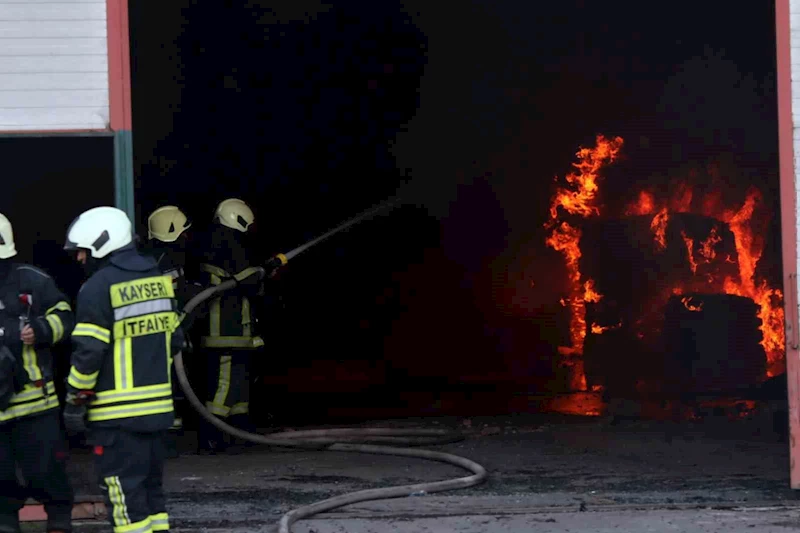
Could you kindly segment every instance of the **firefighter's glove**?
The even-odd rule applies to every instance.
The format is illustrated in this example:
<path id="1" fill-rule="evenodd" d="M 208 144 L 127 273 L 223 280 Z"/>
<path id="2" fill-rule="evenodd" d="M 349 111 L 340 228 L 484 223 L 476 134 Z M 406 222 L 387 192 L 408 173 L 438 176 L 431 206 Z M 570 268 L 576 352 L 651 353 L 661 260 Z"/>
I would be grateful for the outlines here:
<path id="1" fill-rule="evenodd" d="M 65 425 L 68 432 L 72 434 L 82 433 L 86 431 L 86 416 L 87 410 L 86 405 L 78 405 L 66 403 L 63 416 Z"/>
<path id="2" fill-rule="evenodd" d="M 247 291 L 257 292 L 262 284 L 262 280 L 265 274 L 264 269 L 257 267 L 252 267 L 244 270 L 234 276 L 234 280 L 237 282 L 237 286 Z"/>

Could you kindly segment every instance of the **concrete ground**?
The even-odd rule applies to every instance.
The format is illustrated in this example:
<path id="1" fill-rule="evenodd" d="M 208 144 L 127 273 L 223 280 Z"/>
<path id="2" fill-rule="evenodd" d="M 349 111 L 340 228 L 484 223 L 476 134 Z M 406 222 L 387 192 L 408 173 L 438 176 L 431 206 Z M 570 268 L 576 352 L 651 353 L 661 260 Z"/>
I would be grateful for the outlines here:
<path id="1" fill-rule="evenodd" d="M 298 533 L 380 533 L 413 531 L 436 533 L 457 533 L 516 532 L 557 533 L 580 532 L 606 533 L 633 532 L 640 533 L 695 532 L 724 533 L 765 532 L 786 533 L 800 526 L 799 514 L 795 511 L 769 510 L 762 509 L 753 511 L 620 511 L 577 513 L 558 513 L 511 515 L 490 515 L 454 517 L 431 519 L 410 519 L 389 521 L 376 519 L 322 520 L 313 520 L 298 526 L 293 530 Z"/>
<path id="2" fill-rule="evenodd" d="M 707 420 L 702 423 L 682 423 L 673 442 L 664 441 L 665 425 L 655 422 L 629 422 L 611 427 L 599 419 L 550 415 L 477 419 L 433 419 L 384 422 L 373 426 L 417 425 L 460 428 L 466 432 L 467 440 L 439 448 L 475 460 L 489 469 L 490 477 L 483 485 L 466 490 L 355 505 L 296 523 L 294 533 L 427 531 L 440 533 L 501 532 L 507 531 L 572 532 L 636 531 L 641 532 L 788 531 L 800 529 L 800 499 L 788 487 L 788 444 L 778 440 L 761 420 Z M 302 505 L 354 490 L 443 479 L 465 475 L 457 468 L 435 463 L 392 457 L 332 452 L 305 452 L 256 448 L 237 456 L 183 456 L 169 462 L 166 480 L 174 532 L 272 532 L 283 513 Z M 72 467 L 88 472 L 87 455 L 74 457 Z M 76 531 L 101 531 L 89 522 L 80 525 Z"/>

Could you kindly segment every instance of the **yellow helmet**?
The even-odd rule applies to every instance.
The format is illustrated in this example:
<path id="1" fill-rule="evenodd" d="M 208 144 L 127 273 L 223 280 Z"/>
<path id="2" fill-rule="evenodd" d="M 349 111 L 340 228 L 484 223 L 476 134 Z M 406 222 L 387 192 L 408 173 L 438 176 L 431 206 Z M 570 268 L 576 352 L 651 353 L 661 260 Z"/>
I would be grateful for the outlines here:
<path id="1" fill-rule="evenodd" d="M 254 214 L 250 207 L 243 201 L 239 199 L 231 198 L 223 201 L 217 206 L 214 217 L 214 221 L 230 228 L 235 229 L 244 233 L 254 221 Z"/>
<path id="2" fill-rule="evenodd" d="M 15 246 L 13 231 L 12 226 L 8 218 L 4 215 L 0 213 L 0 259 L 8 259 L 15 256 L 17 253 Z"/>
<path id="3" fill-rule="evenodd" d="M 192 226 L 185 214 L 177 206 L 167 205 L 156 210 L 148 217 L 148 231 L 149 239 L 156 239 L 163 242 L 175 242 L 183 232 Z"/>

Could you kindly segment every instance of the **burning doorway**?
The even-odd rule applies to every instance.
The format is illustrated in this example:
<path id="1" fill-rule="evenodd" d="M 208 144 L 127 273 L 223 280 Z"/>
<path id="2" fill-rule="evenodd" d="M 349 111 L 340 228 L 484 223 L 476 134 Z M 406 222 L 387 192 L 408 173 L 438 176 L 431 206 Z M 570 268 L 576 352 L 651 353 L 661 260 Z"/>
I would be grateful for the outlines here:
<path id="1" fill-rule="evenodd" d="M 553 195 L 549 213 L 547 245 L 564 255 L 570 293 L 561 302 L 569 311 L 570 345 L 558 349 L 570 371 L 568 390 L 595 392 L 605 400 L 656 398 L 662 408 L 670 405 L 674 414 L 700 395 L 737 396 L 785 373 L 783 296 L 780 289 L 757 270 L 766 245 L 763 235 L 772 215 L 757 185 L 751 185 L 738 199 L 727 199 L 719 185 L 700 191 L 695 182 L 724 184 L 729 170 L 717 162 L 692 170 L 684 179 L 673 180 L 669 191 L 646 188 L 633 192 L 633 200 L 621 204 L 602 200 L 603 179 L 625 148 L 624 138 L 597 136 L 595 146 L 578 150 L 573 172 L 567 174 Z"/>

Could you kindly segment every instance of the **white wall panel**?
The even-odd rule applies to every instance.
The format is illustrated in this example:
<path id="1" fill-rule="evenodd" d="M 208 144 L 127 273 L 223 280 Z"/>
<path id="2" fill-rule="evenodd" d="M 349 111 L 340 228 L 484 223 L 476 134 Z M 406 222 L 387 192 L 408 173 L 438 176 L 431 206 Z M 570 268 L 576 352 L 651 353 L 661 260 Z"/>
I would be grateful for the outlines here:
<path id="1" fill-rule="evenodd" d="M 60 56 L 59 61 L 54 61 L 48 56 L 6 56 L 0 55 L 0 74 L 23 74 L 47 72 L 54 73 L 94 73 L 107 75 L 108 67 L 107 55 L 70 55 Z"/>
<path id="2" fill-rule="evenodd" d="M 26 91 L 55 90 L 72 91 L 104 89 L 108 87 L 108 73 L 103 73 L 43 72 L 39 73 L 3 73 L 0 90 L 7 91 Z"/>
<path id="3" fill-rule="evenodd" d="M 103 38 L 48 39 L 4 39 L 0 34 L 0 56 L 44 58 L 58 56 L 83 56 L 100 55 L 107 56 L 107 40 Z M 54 59 L 53 63 L 58 62 Z"/>
<path id="4" fill-rule="evenodd" d="M 82 108 L 87 107 L 102 107 L 108 101 L 109 95 L 107 88 L 98 90 L 62 91 L 55 90 L 49 91 L 0 91 L 0 108 L 14 108 L 18 109 L 55 107 L 60 108 L 74 106 Z"/>
<path id="5" fill-rule="evenodd" d="M 41 39 L 50 38 L 59 39 L 82 38 L 106 38 L 106 29 L 104 21 L 81 20 L 61 21 L 44 21 L 40 20 L 22 21 L 0 21 L 0 36 L 5 39 Z M 30 5 L 28 9 L 34 11 L 37 5 Z M 4 8 L 0 6 L 0 14 Z"/>
<path id="6" fill-rule="evenodd" d="M 25 130 L 29 131 L 76 130 L 88 130 L 105 127 L 107 113 L 103 110 L 91 111 L 95 108 L 85 108 L 78 106 L 60 109 L 57 114 L 52 113 L 53 108 L 18 108 L 9 110 L 5 109 L 0 110 L 0 131 L 16 131 Z"/>
<path id="7" fill-rule="evenodd" d="M 60 3 L 52 2 L 40 4 L 34 9 L 30 8 L 31 1 L 19 1 L 15 3 L 0 1 L 0 21 L 84 21 L 95 20 L 105 22 L 106 18 L 106 8 L 103 2 L 93 2 L 79 9 L 74 6 L 77 2 L 64 2 Z"/>
<path id="8" fill-rule="evenodd" d="M 106 7 L 106 0 L 0 0 L 0 131 L 84 130 L 107 129 L 109 121 L 109 94 Z"/>

